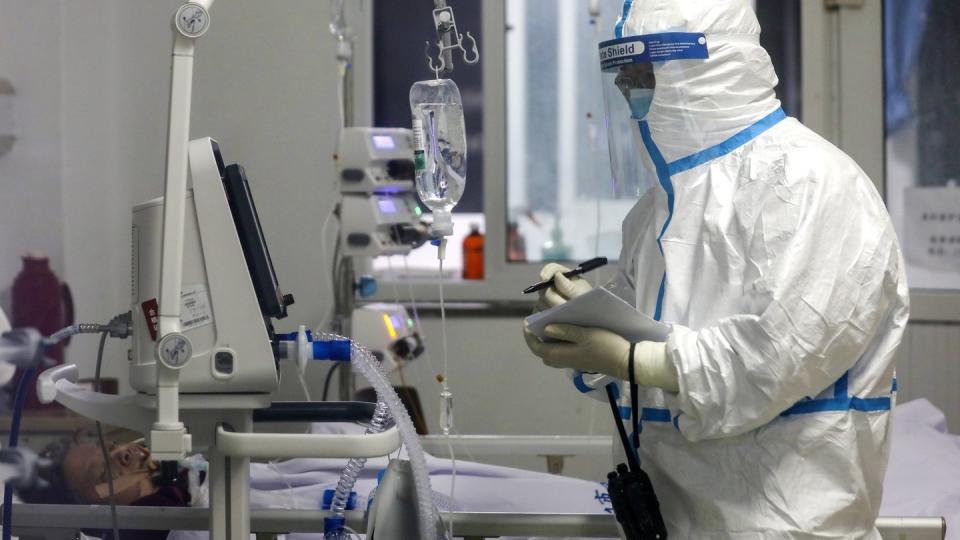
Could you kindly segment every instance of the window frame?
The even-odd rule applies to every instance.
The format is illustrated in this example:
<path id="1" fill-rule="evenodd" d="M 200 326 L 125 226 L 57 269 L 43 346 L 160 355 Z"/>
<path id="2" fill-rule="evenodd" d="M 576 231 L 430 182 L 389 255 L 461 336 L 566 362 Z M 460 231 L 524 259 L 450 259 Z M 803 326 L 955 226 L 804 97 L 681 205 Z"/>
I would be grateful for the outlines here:
<path id="1" fill-rule="evenodd" d="M 871 0 L 832 9 L 827 2 L 802 2 L 804 123 L 850 154 L 870 177 L 886 201 L 886 151 L 884 77 L 883 2 Z M 960 322 L 960 291 L 910 288 L 911 322 Z"/>
<path id="2" fill-rule="evenodd" d="M 484 0 L 482 8 L 482 33 L 485 41 L 480 44 L 483 87 L 483 113 L 484 177 L 467 181 L 481 182 L 484 193 L 485 239 L 485 276 L 483 280 L 470 281 L 446 279 L 444 283 L 444 300 L 456 302 L 481 302 L 493 304 L 532 304 L 536 299 L 536 295 L 522 295 L 521 290 L 538 279 L 540 269 L 545 263 L 507 262 L 507 115 L 507 75 L 506 52 L 507 22 L 506 0 Z M 402 291 L 410 284 L 418 301 L 439 301 L 439 293 L 435 277 L 427 279 L 383 280 L 373 301 L 392 301 L 393 284 L 402 285 Z M 592 273 L 596 284 L 611 280 L 616 271 L 612 264 Z M 460 248 L 448 245 L 447 250 Z"/>
<path id="3" fill-rule="evenodd" d="M 886 199 L 883 75 L 883 2 L 868 1 L 854 7 L 831 8 L 824 1 L 801 3 L 803 122 L 852 156 L 873 180 Z M 537 278 L 542 264 L 507 262 L 507 138 L 506 7 L 505 0 L 484 0 L 482 14 L 483 36 L 481 66 L 483 71 L 484 177 L 472 181 L 481 183 L 484 190 L 485 238 L 485 279 L 476 281 L 446 280 L 444 286 L 445 300 L 456 302 L 480 302 L 496 304 L 530 304 L 536 299 L 521 295 L 519 291 Z M 960 292 L 911 289 L 911 320 L 929 322 L 960 322 Z M 436 279 L 384 279 L 373 301 L 392 301 L 393 284 L 401 285 L 404 291 L 409 283 L 418 300 L 428 302 L 440 299 Z M 611 279 L 615 272 L 615 264 L 593 273 L 598 283 Z M 373 97 L 367 92 L 358 103 L 371 102 Z"/>

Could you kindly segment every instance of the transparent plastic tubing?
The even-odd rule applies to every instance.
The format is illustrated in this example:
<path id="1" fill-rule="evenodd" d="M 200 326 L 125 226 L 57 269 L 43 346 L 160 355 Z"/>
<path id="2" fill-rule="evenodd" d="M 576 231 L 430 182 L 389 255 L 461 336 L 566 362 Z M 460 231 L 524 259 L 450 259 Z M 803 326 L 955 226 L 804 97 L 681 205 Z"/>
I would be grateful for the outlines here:
<path id="1" fill-rule="evenodd" d="M 34 367 L 30 367 L 25 370 L 17 386 L 14 402 L 14 408 L 11 423 L 8 448 L 17 448 L 20 425 L 23 410 L 29 388 L 29 383 L 34 371 Z M 4 485 L 3 492 L 3 511 L 2 540 L 10 540 L 12 536 L 12 527 L 13 485 L 10 480 Z"/>
<path id="2" fill-rule="evenodd" d="M 418 516 L 420 524 L 421 538 L 428 540 L 439 538 L 436 525 L 438 517 L 433 497 L 424 451 L 411 419 L 389 381 L 370 352 L 351 341 L 351 364 L 375 388 L 378 398 L 375 420 L 384 404 L 397 425 L 401 439 L 406 448 L 414 475 L 414 481 L 419 501 Z M 344 495 L 349 496 L 353 481 L 347 478 L 350 485 L 349 490 L 345 484 L 342 490 L 339 484 L 332 504 L 347 505 L 345 500 L 338 503 L 338 497 Z M 317 331 L 325 339 L 334 339 L 344 340 L 348 338 Z M 354 481 L 359 471 L 351 472 L 345 469 L 341 477 L 341 482 L 345 482 L 344 476 L 352 475 Z"/>
<path id="3" fill-rule="evenodd" d="M 44 346 L 51 347 L 57 344 L 67 338 L 80 333 L 96 333 L 105 330 L 104 325 L 94 324 L 85 324 L 76 324 L 65 327 L 59 330 L 44 340 Z"/>
<path id="4" fill-rule="evenodd" d="M 344 518 L 347 503 L 356 481 L 366 462 L 367 458 L 351 458 L 342 472 L 336 488 L 330 509 L 336 518 Z M 378 402 L 372 419 L 369 426 L 366 430 L 365 434 L 381 433 L 390 418 L 389 410 L 385 402 L 378 398 Z"/>

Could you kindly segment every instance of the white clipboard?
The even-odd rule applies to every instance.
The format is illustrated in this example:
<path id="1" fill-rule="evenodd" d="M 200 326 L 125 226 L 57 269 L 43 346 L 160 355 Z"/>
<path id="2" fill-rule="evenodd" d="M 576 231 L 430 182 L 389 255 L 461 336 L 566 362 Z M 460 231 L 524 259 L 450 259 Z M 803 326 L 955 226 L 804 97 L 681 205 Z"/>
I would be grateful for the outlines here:
<path id="1" fill-rule="evenodd" d="M 544 332 L 546 327 L 551 324 L 569 324 L 586 327 L 602 328 L 613 332 L 632 342 L 647 341 L 665 342 L 670 327 L 641 312 L 605 288 L 600 287 L 553 308 L 530 315 L 525 320 L 530 331 L 543 341 L 549 341 Z"/>

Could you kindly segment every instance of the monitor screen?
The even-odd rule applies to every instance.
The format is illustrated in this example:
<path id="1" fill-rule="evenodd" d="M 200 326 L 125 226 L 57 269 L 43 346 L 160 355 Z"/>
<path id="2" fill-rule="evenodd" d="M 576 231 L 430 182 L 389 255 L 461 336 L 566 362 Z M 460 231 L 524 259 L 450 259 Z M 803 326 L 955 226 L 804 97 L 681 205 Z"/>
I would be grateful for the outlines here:
<path id="1" fill-rule="evenodd" d="M 379 150 L 394 150 L 396 146 L 395 142 L 392 136 L 388 135 L 373 135 L 372 140 L 374 147 Z"/>
<path id="2" fill-rule="evenodd" d="M 237 164 L 231 164 L 223 170 L 223 182 L 242 248 L 263 316 L 279 319 L 286 317 L 287 313 L 286 307 L 289 303 L 281 292 L 272 261 L 262 230 L 257 212 L 243 167 Z"/>
<path id="3" fill-rule="evenodd" d="M 385 214 L 393 214 L 397 213 L 397 207 L 395 201 L 392 199 L 387 198 L 378 199 L 378 206 L 380 211 Z"/>

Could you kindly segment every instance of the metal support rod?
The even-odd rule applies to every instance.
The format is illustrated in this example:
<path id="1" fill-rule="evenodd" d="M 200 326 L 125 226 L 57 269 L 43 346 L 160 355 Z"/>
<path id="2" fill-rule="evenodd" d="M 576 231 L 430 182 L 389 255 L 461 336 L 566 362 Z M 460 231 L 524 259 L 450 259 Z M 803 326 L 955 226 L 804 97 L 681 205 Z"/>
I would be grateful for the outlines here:
<path id="1" fill-rule="evenodd" d="M 457 512 L 452 514 L 440 513 L 444 523 L 452 517 L 456 532 L 466 538 L 494 538 L 500 536 L 521 536 L 605 538 L 617 537 L 619 533 L 613 515 L 595 514 L 496 513 L 473 512 Z M 14 533 L 27 530 L 100 529 L 108 528 L 110 523 L 110 510 L 107 506 L 16 504 L 13 508 Z M 117 510 L 120 529 L 145 530 L 169 530 L 173 524 L 179 530 L 204 530 L 208 524 L 208 510 L 201 508 L 180 508 L 119 506 Z M 323 530 L 323 519 L 331 514 L 327 511 L 309 510 L 254 509 L 250 511 L 251 530 L 258 533 L 274 533 L 319 532 Z M 907 540 L 942 539 L 946 528 L 945 520 L 940 517 L 920 517 L 912 518 L 880 517 L 876 524 L 884 538 L 901 538 Z M 347 525 L 361 534 L 365 531 L 364 512 L 349 510 L 346 514 Z"/>
<path id="2" fill-rule="evenodd" d="M 351 325 L 352 314 L 356 304 L 355 287 L 356 278 L 353 258 L 347 257 L 341 262 L 343 270 L 340 274 L 340 279 L 338 296 L 341 300 L 338 304 L 337 320 L 339 321 L 339 334 L 346 336 L 350 336 L 352 330 Z M 338 378 L 338 395 L 340 401 L 352 401 L 354 392 L 354 380 L 352 367 L 349 362 L 344 362 L 339 369 Z"/>
<path id="3" fill-rule="evenodd" d="M 354 261 L 350 258 L 345 258 L 342 263 L 343 273 L 338 273 L 341 281 L 334 286 L 339 286 L 341 290 L 333 292 L 338 299 L 335 317 L 337 324 L 337 333 L 350 338 L 352 313 L 355 306 L 355 280 Z M 352 127 L 355 122 L 355 82 L 352 58 L 346 65 L 343 77 L 341 94 L 343 115 L 343 128 Z M 346 362 L 340 366 L 338 376 L 338 397 L 340 401 L 352 401 L 354 392 L 353 371 L 350 363 Z"/>

